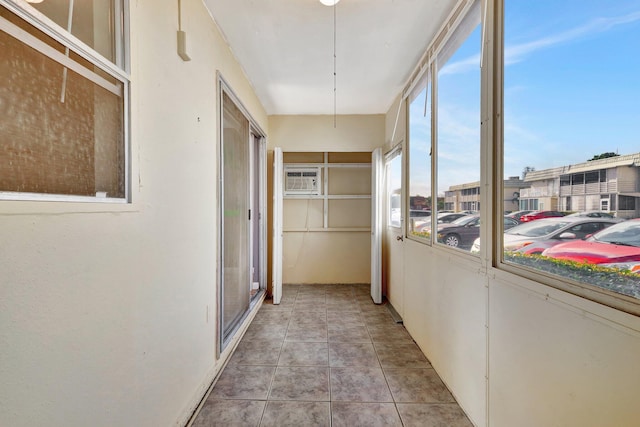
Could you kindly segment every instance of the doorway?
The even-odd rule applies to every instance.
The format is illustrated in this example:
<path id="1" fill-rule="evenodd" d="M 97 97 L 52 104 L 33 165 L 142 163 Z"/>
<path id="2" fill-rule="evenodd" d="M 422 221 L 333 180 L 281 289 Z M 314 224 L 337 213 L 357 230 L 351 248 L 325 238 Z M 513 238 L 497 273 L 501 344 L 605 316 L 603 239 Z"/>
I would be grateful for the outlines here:
<path id="1" fill-rule="evenodd" d="M 404 249 L 404 212 L 405 208 L 403 186 L 403 160 L 402 149 L 398 147 L 385 156 L 384 179 L 385 202 L 386 212 L 385 237 L 384 266 L 383 270 L 384 284 L 387 299 L 400 316 L 403 315 L 404 281 L 404 271 L 403 267 Z"/>
<path id="2" fill-rule="evenodd" d="M 220 147 L 220 180 L 219 215 L 220 219 L 219 300 L 219 348 L 221 352 L 233 337 L 254 304 L 264 292 L 266 287 L 265 268 L 265 244 L 266 240 L 265 213 L 266 176 L 265 172 L 266 158 L 266 145 L 264 135 L 224 82 L 220 79 L 221 124 Z"/>

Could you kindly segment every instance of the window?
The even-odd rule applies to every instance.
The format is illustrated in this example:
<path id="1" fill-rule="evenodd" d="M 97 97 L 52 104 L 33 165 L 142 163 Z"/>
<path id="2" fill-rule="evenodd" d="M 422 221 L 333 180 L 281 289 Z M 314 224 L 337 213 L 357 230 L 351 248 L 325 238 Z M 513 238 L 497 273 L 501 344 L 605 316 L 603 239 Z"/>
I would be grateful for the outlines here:
<path id="1" fill-rule="evenodd" d="M 409 176 L 409 198 L 410 214 L 409 231 L 408 235 L 429 240 L 431 233 L 431 221 L 430 214 L 435 208 L 432 203 L 431 178 L 431 93 L 429 89 L 430 83 L 427 84 L 410 103 L 409 108 L 409 166 L 408 170 Z"/>
<path id="2" fill-rule="evenodd" d="M 128 164 L 127 131 L 128 75 L 125 69 L 124 6 L 122 0 L 73 2 L 61 0 L 30 4 L 6 3 L 0 6 L 0 51 L 4 52 L 0 68 L 0 97 L 6 102 L 0 127 L 0 199 L 43 199 L 89 201 L 128 201 Z"/>
<path id="3" fill-rule="evenodd" d="M 606 169 L 602 169 L 601 171 L 600 169 L 600 182 L 606 182 L 607 180 L 607 173 Z"/>
<path id="4" fill-rule="evenodd" d="M 437 55 L 437 77 L 435 85 L 437 97 L 435 109 L 437 128 L 437 159 L 436 163 L 437 193 L 443 196 L 449 191 L 453 193 L 453 197 L 445 197 L 445 206 L 456 212 L 479 209 L 480 153 L 480 62 L 481 46 L 480 1 L 475 1 L 460 24 Z M 447 234 L 438 233 L 438 242 L 464 250 L 469 251 L 474 241 L 479 235 L 478 227 L 463 227 L 450 228 Z"/>
<path id="5" fill-rule="evenodd" d="M 622 210 L 635 211 L 636 207 L 636 197 L 629 196 L 625 196 L 621 195 L 620 197 L 619 195 L 619 210 Z"/>
<path id="6" fill-rule="evenodd" d="M 387 220 L 388 226 L 395 227 L 401 227 L 402 222 L 402 184 L 402 154 L 399 150 L 391 154 L 392 155 L 387 159 L 386 170 L 386 180 L 388 200 L 388 211 Z"/>
<path id="7" fill-rule="evenodd" d="M 585 175 L 583 174 L 576 174 L 572 176 L 572 184 L 575 185 L 579 185 L 584 184 L 585 180 Z"/>
<path id="8" fill-rule="evenodd" d="M 599 171 L 595 171 L 593 172 L 589 172 L 585 174 L 585 183 L 588 184 L 599 183 L 600 181 Z"/>
<path id="9" fill-rule="evenodd" d="M 527 167 L 535 167 L 535 179 L 528 179 L 526 184 L 537 193 L 540 209 L 560 209 L 567 196 L 571 196 L 570 206 L 577 211 L 591 209 L 614 210 L 615 198 L 608 196 L 623 188 L 633 188 L 630 179 L 637 179 L 638 166 L 628 166 L 638 154 L 640 103 L 640 32 L 638 1 L 598 2 L 540 0 L 533 3 L 513 0 L 504 0 L 503 102 L 503 176 L 516 175 Z M 633 221 L 625 221 L 594 234 L 589 246 L 579 239 L 561 243 L 538 255 L 529 256 L 508 251 L 503 242 L 502 266 L 515 272 L 586 297 L 600 299 L 611 305 L 638 311 L 637 300 L 640 296 L 639 278 L 640 256 L 620 262 L 619 246 L 599 241 L 599 234 L 615 232 L 616 239 L 636 233 L 636 227 L 622 225 Z M 616 216 L 624 220 L 639 216 L 635 197 L 619 195 Z M 628 251 L 640 251 L 636 240 L 629 238 L 629 242 Z M 567 186 L 591 184 L 584 190 Z M 596 247 L 608 256 L 595 256 Z"/>
<path id="10" fill-rule="evenodd" d="M 530 211 L 538 210 L 538 200 L 536 199 L 525 199 L 520 201 L 521 209 L 522 210 L 532 210 Z"/>

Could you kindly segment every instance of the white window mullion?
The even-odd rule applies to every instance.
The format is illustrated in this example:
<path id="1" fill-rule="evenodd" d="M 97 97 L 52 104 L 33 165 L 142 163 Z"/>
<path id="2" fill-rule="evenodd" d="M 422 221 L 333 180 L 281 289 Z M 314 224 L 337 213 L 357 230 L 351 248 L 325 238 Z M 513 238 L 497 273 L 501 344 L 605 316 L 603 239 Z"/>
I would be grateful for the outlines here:
<path id="1" fill-rule="evenodd" d="M 0 29 L 8 34 L 24 43 L 52 60 L 73 71 L 85 78 L 118 96 L 122 98 L 122 87 L 108 81 L 102 77 L 82 66 L 63 53 L 58 51 L 22 29 L 13 24 L 4 18 L 0 17 Z"/>
<path id="2" fill-rule="evenodd" d="M 106 72 L 121 80 L 129 80 L 128 67 L 121 67 L 121 65 L 127 65 L 127 59 L 122 60 L 124 64 L 115 64 L 103 56 L 78 38 L 59 26 L 48 17 L 26 3 L 18 0 L 0 0 L 0 5 L 5 7 L 22 19 L 32 25 L 37 29 L 58 42 L 67 47 L 86 60 L 101 68 Z M 126 16 L 124 22 L 120 23 L 122 18 L 116 19 L 116 30 L 118 30 L 118 25 L 120 25 L 120 37 L 116 36 L 116 47 L 126 54 L 128 45 L 118 46 L 118 44 L 128 43 L 128 28 Z M 115 1 L 116 6 L 114 10 L 118 10 L 123 13 L 122 7 L 119 1 Z M 127 1 L 125 4 L 125 10 L 128 3 Z"/>

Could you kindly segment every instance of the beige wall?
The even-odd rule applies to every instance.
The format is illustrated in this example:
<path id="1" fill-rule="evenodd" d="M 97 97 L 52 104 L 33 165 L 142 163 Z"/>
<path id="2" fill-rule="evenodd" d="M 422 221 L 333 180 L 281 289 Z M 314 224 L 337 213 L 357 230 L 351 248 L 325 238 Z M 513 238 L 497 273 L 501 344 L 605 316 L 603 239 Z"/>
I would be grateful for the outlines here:
<path id="1" fill-rule="evenodd" d="M 365 151 L 370 152 L 382 145 L 385 132 L 385 115 L 340 115 L 336 117 L 336 127 L 334 127 L 334 115 L 303 115 L 299 116 L 279 115 L 269 116 L 269 133 L 268 148 L 279 147 L 285 152 L 290 151 L 299 151 L 322 152 L 326 151 L 339 152 L 350 152 Z"/>
<path id="2" fill-rule="evenodd" d="M 132 79 L 131 123 L 133 204 L 129 205 L 0 201 L 1 272 L 0 277 L 0 426 L 160 426 L 183 425 L 224 361 L 216 360 L 217 322 L 216 264 L 217 260 L 217 102 L 216 73 L 218 69 L 263 129 L 268 130 L 267 116 L 201 1 L 182 2 L 182 18 L 191 62 L 183 62 L 176 53 L 177 2 L 141 0 L 131 1 Z"/>
<path id="3" fill-rule="evenodd" d="M 640 352 L 640 318 L 607 307 L 491 267 L 487 259 L 476 257 L 440 246 L 431 247 L 405 237 L 402 252 L 403 282 L 388 283 L 390 294 L 403 295 L 402 312 L 404 324 L 475 425 L 496 427 L 527 426 L 636 426 L 640 417 L 640 407 L 632 401 L 640 392 L 640 367 L 636 360 Z M 398 104 L 390 108 L 386 118 L 386 142 L 389 147 Z M 398 129 L 404 129 L 405 120 L 402 112 Z M 486 195 L 492 193 L 491 183 L 487 183 Z M 404 134 L 393 137 L 396 144 Z"/>
<path id="4" fill-rule="evenodd" d="M 283 235 L 283 283 L 370 283 L 370 231 L 334 231 L 289 231 Z M 382 146 L 385 130 L 385 115 L 359 115 L 337 116 L 335 129 L 333 116 L 321 116 L 270 116 L 268 146 L 271 151 L 274 147 L 281 147 L 284 152 L 371 152 L 375 147 Z M 285 222 L 291 225 L 306 226 L 314 227 L 322 224 L 322 211 L 318 201 L 287 201 L 284 206 Z M 357 205 L 357 210 L 362 211 L 364 206 L 371 206 L 368 200 L 346 200 L 337 203 Z M 332 225 L 351 226 L 349 216 L 334 217 L 337 223 Z M 296 222 L 296 218 L 305 218 L 304 224 Z M 366 212 L 368 225 L 370 218 L 370 210 Z M 339 184 L 340 180 L 334 180 Z"/>

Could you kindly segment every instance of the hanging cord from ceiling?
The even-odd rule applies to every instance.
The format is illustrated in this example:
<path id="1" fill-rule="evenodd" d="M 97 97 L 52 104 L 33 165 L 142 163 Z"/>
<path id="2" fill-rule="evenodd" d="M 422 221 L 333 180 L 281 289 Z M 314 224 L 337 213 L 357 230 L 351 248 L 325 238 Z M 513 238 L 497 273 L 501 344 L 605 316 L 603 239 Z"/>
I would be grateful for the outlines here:
<path id="1" fill-rule="evenodd" d="M 186 32 L 182 30 L 182 0 L 178 0 L 178 20 L 177 43 L 177 52 L 184 62 L 192 60 L 191 59 L 187 52 L 186 41 Z"/>
<path id="2" fill-rule="evenodd" d="M 63 69 L 62 83 L 60 101 L 62 103 L 64 103 L 66 98 L 66 91 L 68 70 L 65 66 Z M 74 0 L 70 0 L 69 3 L 68 15 L 67 26 L 67 30 L 70 34 L 72 30 L 73 17 L 74 5 Z M 69 58 L 70 50 L 67 45 L 65 48 L 65 56 Z"/>

